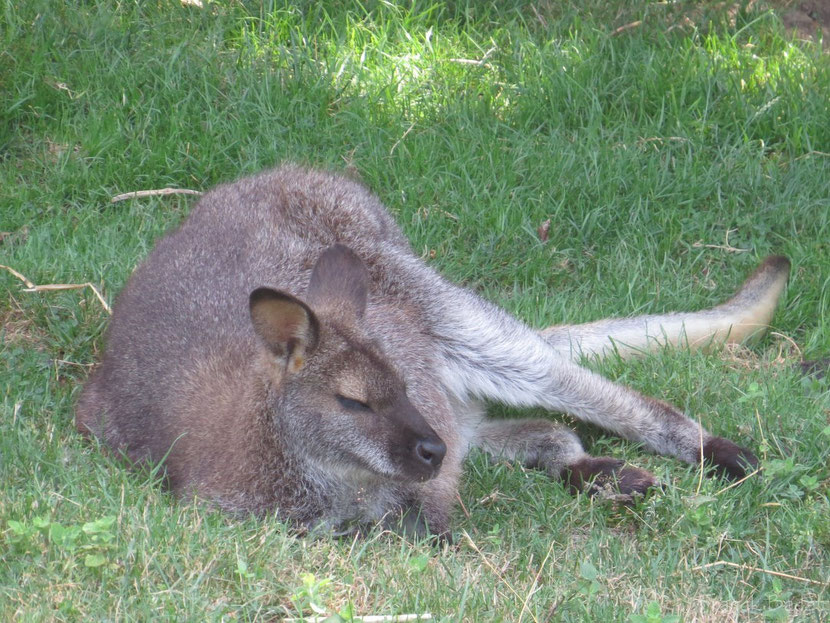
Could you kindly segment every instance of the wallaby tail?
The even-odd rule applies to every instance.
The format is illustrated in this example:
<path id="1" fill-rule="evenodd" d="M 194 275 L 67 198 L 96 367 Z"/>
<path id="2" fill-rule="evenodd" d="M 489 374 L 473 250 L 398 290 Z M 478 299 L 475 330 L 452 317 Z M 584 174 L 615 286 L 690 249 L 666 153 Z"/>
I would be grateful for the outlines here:
<path id="1" fill-rule="evenodd" d="M 725 343 L 742 343 L 761 336 L 768 326 L 788 278 L 790 261 L 784 256 L 768 256 L 731 299 L 715 307 L 696 312 L 641 316 L 630 318 L 608 319 L 581 325 L 558 325 L 542 330 L 541 335 L 558 351 L 568 358 L 576 359 L 582 356 L 606 356 L 615 352 L 624 358 L 630 358 L 669 344 L 697 349 L 705 349 Z"/>

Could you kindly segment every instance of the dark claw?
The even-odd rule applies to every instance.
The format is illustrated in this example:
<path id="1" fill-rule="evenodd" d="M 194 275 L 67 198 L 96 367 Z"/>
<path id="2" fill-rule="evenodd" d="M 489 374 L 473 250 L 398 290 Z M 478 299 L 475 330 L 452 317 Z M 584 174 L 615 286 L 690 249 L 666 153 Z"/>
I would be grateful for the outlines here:
<path id="1" fill-rule="evenodd" d="M 759 462 L 756 456 L 749 450 L 738 446 L 732 442 L 722 437 L 713 437 L 704 444 L 702 451 L 702 458 L 712 466 L 713 475 L 725 476 L 732 480 L 739 480 L 759 467 Z"/>

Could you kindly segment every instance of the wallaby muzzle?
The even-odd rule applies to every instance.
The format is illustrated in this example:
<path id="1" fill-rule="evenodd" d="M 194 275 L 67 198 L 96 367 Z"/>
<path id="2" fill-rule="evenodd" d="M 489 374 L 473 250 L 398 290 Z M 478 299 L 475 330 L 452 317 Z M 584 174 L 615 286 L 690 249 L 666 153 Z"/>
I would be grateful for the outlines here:
<path id="1" fill-rule="evenodd" d="M 402 437 L 398 446 L 402 452 L 398 456 L 403 472 L 413 479 L 419 481 L 424 481 L 434 478 L 438 473 L 447 452 L 447 446 L 416 408 L 404 396 L 399 399 L 394 410 L 394 419 L 399 422 Z"/>

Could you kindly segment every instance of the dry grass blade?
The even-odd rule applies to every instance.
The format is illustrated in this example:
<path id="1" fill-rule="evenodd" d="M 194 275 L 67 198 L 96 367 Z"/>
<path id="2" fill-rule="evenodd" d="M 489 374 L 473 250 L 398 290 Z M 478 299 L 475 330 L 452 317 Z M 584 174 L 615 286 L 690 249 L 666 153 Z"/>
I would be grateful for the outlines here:
<path id="1" fill-rule="evenodd" d="M 413 122 L 409 127 L 402 135 L 393 145 L 390 150 L 389 155 L 391 156 L 394 152 L 398 145 L 403 141 L 416 125 L 416 122 Z"/>
<path id="2" fill-rule="evenodd" d="M 0 265 L 0 268 L 4 269 L 8 271 L 17 278 L 22 281 L 23 281 L 27 288 L 33 288 L 36 286 L 23 275 L 14 269 L 8 266 Z"/>
<path id="3" fill-rule="evenodd" d="M 480 557 L 485 564 L 519 601 L 524 602 L 524 599 L 510 583 L 505 578 L 499 571 L 487 558 L 474 542 L 467 532 L 463 530 L 463 535 L 469 544 Z M 538 619 L 531 614 L 531 618 L 538 623 Z"/>
<path id="4" fill-rule="evenodd" d="M 758 474 L 762 471 L 760 467 L 740 479 L 717 491 L 714 495 L 718 495 L 739 485 L 747 480 L 752 477 Z"/>
<path id="5" fill-rule="evenodd" d="M 105 299 L 95 285 L 89 282 L 78 284 L 52 284 L 36 285 L 23 275 L 12 268 L 1 264 L 0 268 L 7 270 L 24 283 L 27 287 L 22 290 L 25 292 L 45 292 L 50 291 L 73 290 L 86 288 L 90 288 L 94 293 L 105 310 L 111 315 L 112 311 Z"/>
<path id="6" fill-rule="evenodd" d="M 812 584 L 820 586 L 830 586 L 830 582 L 823 582 L 789 574 L 751 566 L 742 564 L 734 563 L 727 561 L 718 561 L 714 562 L 692 568 L 698 571 L 720 566 L 726 566 L 753 572 L 763 573 L 774 576 L 793 580 Z"/>
<path id="7" fill-rule="evenodd" d="M 112 311 L 110 307 L 100 292 L 95 285 L 89 282 L 79 284 L 46 284 L 24 289 L 25 292 L 35 292 L 50 291 L 71 290 L 89 288 L 93 291 L 104 309 L 111 315 Z"/>
<path id="8" fill-rule="evenodd" d="M 637 20 L 619 27 L 612 31 L 611 36 L 615 36 L 633 28 L 635 28 L 642 25 L 642 20 Z"/>
<path id="9" fill-rule="evenodd" d="M 527 611 L 530 600 L 536 591 L 540 577 L 551 555 L 554 544 L 552 541 L 545 557 L 542 562 L 534 578 L 530 589 L 525 599 L 518 619 L 519 623 L 521 622 L 526 611 Z"/>
<path id="10" fill-rule="evenodd" d="M 189 189 L 167 188 L 162 189 L 144 190 L 123 193 L 115 196 L 111 199 L 111 203 L 114 203 L 130 199 L 141 198 L 153 196 L 160 196 L 176 194 L 181 194 L 201 196 L 203 192 Z"/>

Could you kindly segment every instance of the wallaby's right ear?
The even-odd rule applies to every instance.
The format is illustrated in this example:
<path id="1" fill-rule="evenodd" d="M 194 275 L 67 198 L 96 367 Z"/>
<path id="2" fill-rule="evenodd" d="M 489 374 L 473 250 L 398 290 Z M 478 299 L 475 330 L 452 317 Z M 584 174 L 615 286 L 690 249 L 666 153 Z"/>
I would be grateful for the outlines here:
<path id="1" fill-rule="evenodd" d="M 362 318 L 366 309 L 370 279 L 368 269 L 362 259 L 350 248 L 341 244 L 336 244 L 324 250 L 313 267 L 305 299 L 321 314 L 335 314 L 342 320 L 354 323 Z"/>
<path id="2" fill-rule="evenodd" d="M 259 287 L 251 293 L 249 299 L 250 315 L 255 332 L 269 349 L 293 368 L 299 369 L 302 364 L 304 354 L 311 352 L 317 345 L 319 333 L 319 323 L 313 312 L 306 304 L 292 296 L 266 287 Z"/>

